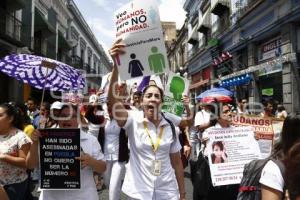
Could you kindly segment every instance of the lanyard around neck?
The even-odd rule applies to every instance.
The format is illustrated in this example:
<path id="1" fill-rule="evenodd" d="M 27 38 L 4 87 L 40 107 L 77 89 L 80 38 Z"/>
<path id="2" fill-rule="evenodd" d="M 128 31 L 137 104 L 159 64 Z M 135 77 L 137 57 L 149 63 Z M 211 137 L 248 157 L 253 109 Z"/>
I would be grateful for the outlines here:
<path id="1" fill-rule="evenodd" d="M 160 128 L 160 132 L 156 142 L 156 143 L 155 145 L 150 135 L 147 123 L 146 122 L 142 123 L 144 124 L 144 127 L 148 135 L 149 139 L 151 143 L 152 148 L 154 153 L 157 151 L 160 145 L 160 143 L 163 133 L 164 127 L 161 126 Z"/>

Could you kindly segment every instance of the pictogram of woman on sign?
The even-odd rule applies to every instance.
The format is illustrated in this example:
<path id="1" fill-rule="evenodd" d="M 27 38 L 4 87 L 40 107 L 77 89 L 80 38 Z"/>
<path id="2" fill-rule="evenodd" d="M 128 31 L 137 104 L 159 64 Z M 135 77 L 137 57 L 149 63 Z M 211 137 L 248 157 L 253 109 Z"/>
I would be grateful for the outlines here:
<path id="1" fill-rule="evenodd" d="M 130 53 L 130 58 L 132 59 L 129 63 L 128 73 L 130 73 L 132 78 L 136 77 L 143 76 L 143 72 L 142 72 L 144 69 L 140 61 L 136 59 L 135 60 L 136 56 L 133 52 L 131 55 Z"/>

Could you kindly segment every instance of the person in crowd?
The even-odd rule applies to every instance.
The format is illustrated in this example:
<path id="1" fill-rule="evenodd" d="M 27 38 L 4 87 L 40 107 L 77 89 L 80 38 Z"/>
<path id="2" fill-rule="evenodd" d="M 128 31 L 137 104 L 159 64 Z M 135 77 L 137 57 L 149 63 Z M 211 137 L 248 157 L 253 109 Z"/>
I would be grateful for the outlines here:
<path id="1" fill-rule="evenodd" d="M 212 146 L 213 152 L 211 156 L 211 159 L 213 164 L 224 163 L 227 161 L 227 156 L 225 152 L 225 148 L 223 142 L 221 141 L 217 141 L 213 142 Z"/>
<path id="2" fill-rule="evenodd" d="M 16 108 L 17 108 L 22 118 L 23 124 L 23 129 L 22 129 L 25 134 L 30 138 L 31 138 L 31 136 L 34 131 L 34 127 L 31 123 L 31 120 L 27 113 L 27 108 L 25 104 L 23 104 L 19 103 L 21 104 L 16 104 Z"/>
<path id="3" fill-rule="evenodd" d="M 247 106 L 248 102 L 247 99 L 243 98 L 244 99 L 239 99 L 237 109 L 237 114 L 248 114 Z"/>
<path id="4" fill-rule="evenodd" d="M 26 170 L 26 157 L 28 152 L 30 148 L 31 142 L 30 138 L 23 132 L 23 126 L 22 119 L 20 115 L 19 111 L 14 105 L 5 103 L 0 105 L 0 183 L 4 188 L 9 198 L 13 200 L 23 200 L 27 189 L 28 177 Z"/>
<path id="5" fill-rule="evenodd" d="M 77 190 L 42 190 L 39 199 L 42 200 L 58 200 L 56 199 L 72 200 L 76 199 L 81 200 L 97 200 L 99 199 L 94 180 L 93 176 L 93 172 L 102 173 L 106 170 L 106 165 L 103 159 L 104 157 L 101 151 L 101 148 L 99 143 L 95 137 L 81 130 L 80 133 L 80 140 L 82 151 L 83 152 L 80 157 L 76 157 L 81 163 L 81 189 Z M 58 120 L 59 128 L 78 128 L 79 124 L 77 114 L 77 107 L 70 104 L 66 104 L 62 106 L 60 114 L 60 119 Z M 40 133 L 37 129 L 32 136 L 33 143 L 27 156 L 26 161 L 28 168 L 33 168 L 38 166 L 39 162 L 38 149 L 39 137 L 41 137 Z"/>
<path id="6" fill-rule="evenodd" d="M 263 103 L 264 109 L 262 113 L 261 112 L 261 117 L 274 117 L 273 112 L 273 103 L 270 101 L 264 101 Z"/>
<path id="7" fill-rule="evenodd" d="M 28 107 L 27 113 L 31 120 L 31 122 L 32 124 L 34 120 L 39 114 L 39 112 L 36 100 L 32 98 L 28 98 L 27 103 L 27 109 Z"/>
<path id="8" fill-rule="evenodd" d="M 99 137 L 99 132 L 101 127 L 103 127 L 105 123 L 104 112 L 102 107 L 103 106 L 98 104 L 98 97 L 100 94 L 94 95 L 96 94 L 89 96 L 89 103 L 90 104 L 86 105 L 86 110 L 84 114 L 85 119 L 86 119 L 88 124 L 88 128 L 87 133 L 92 135 L 97 138 Z M 103 182 L 102 179 L 99 174 L 95 173 L 94 172 L 95 185 L 96 183 L 97 190 L 101 190 L 103 186 Z M 102 151 L 103 151 L 103 147 L 101 146 Z M 102 93 L 102 92 L 103 91 L 99 92 Z"/>
<path id="9" fill-rule="evenodd" d="M 41 105 L 39 115 L 34 119 L 33 124 L 35 128 L 50 128 L 54 123 L 51 117 L 50 116 L 50 104 L 47 102 L 43 102 Z"/>
<path id="10" fill-rule="evenodd" d="M 3 187 L 3 186 L 0 185 L 0 199 L 3 200 L 9 200 L 7 195 Z"/>
<path id="11" fill-rule="evenodd" d="M 202 107 L 202 109 L 196 113 L 194 124 L 194 125 L 198 130 L 200 133 L 200 137 L 201 139 L 201 134 L 208 128 L 211 126 L 210 121 L 212 113 L 214 108 L 212 104 L 204 104 L 200 107 Z M 210 102 L 213 103 L 215 102 Z"/>
<path id="12" fill-rule="evenodd" d="M 100 130 L 98 139 L 103 150 L 106 163 L 107 167 L 104 176 L 104 181 L 105 185 L 109 187 L 109 200 L 119 200 L 121 192 L 121 184 L 125 174 L 125 165 L 128 161 L 129 158 L 128 139 L 124 129 L 119 127 L 116 121 L 113 116 L 112 110 L 110 110 L 110 106 L 108 106 L 108 117 L 106 120 L 105 127 L 101 127 Z"/>
<path id="13" fill-rule="evenodd" d="M 276 118 L 283 119 L 285 119 L 287 116 L 288 115 L 286 109 L 285 111 L 285 107 L 281 104 L 280 103 L 277 107 Z"/>
<path id="14" fill-rule="evenodd" d="M 183 169 L 180 156 L 180 150 L 181 148 L 177 134 L 174 130 L 174 124 L 169 121 L 160 110 L 163 99 L 163 93 L 162 89 L 155 85 L 145 87 L 142 98 L 143 111 L 140 111 L 141 115 L 137 115 L 132 112 L 126 110 L 122 102 L 119 98 L 114 98 L 114 86 L 117 84 L 118 70 L 115 63 L 114 65 L 109 90 L 108 98 L 109 106 L 113 113 L 117 123 L 121 127 L 127 132 L 130 149 L 130 156 L 128 164 L 126 166 L 126 172 L 122 188 L 122 191 L 131 199 L 156 199 L 185 200 L 185 194 Z M 124 54 L 125 46 L 119 39 L 109 51 L 114 61 L 118 54 Z"/>
<path id="15" fill-rule="evenodd" d="M 188 162 L 191 152 L 191 147 L 189 131 L 189 127 L 188 126 L 186 127 L 179 127 L 179 132 L 180 132 L 179 136 L 179 140 L 182 147 L 181 151 L 180 149 L 182 164 L 184 169 L 185 168 L 188 166 Z"/>
<path id="16" fill-rule="evenodd" d="M 63 103 L 59 101 L 56 101 L 52 103 L 50 109 L 50 117 L 52 120 L 52 124 L 51 128 L 58 128 L 58 120 L 60 113 L 60 111 L 63 105 Z"/>
<path id="17" fill-rule="evenodd" d="M 141 91 L 137 91 L 133 93 L 133 100 L 132 109 L 142 110 L 140 109 L 142 109 L 141 102 L 142 93 Z"/>
<path id="18" fill-rule="evenodd" d="M 280 168 L 270 159 L 264 167 L 262 171 L 262 176 L 261 174 L 260 182 L 262 186 L 262 200 L 267 200 L 271 199 L 274 200 L 278 200 L 282 199 L 284 189 L 285 185 L 284 176 L 286 175 L 281 174 Z M 277 159 L 282 161 L 286 158 L 291 147 L 300 140 L 300 113 L 293 113 L 284 120 L 283 129 L 282 127 L 281 137 L 280 141 L 276 144 L 274 148 L 273 157 Z"/>
<path id="19" fill-rule="evenodd" d="M 99 130 L 101 125 L 103 126 L 105 121 L 104 114 L 104 112 L 102 106 L 98 104 L 98 97 L 96 94 L 89 96 L 89 103 L 87 106 L 86 111 L 84 117 L 87 119 L 88 123 L 88 133 L 92 135 L 97 138 L 98 138 Z"/>
<path id="20" fill-rule="evenodd" d="M 23 131 L 30 139 L 32 135 L 35 129 L 33 125 L 32 126 L 30 118 L 27 114 L 27 108 L 25 104 L 19 103 L 20 104 L 16 104 L 16 107 L 20 113 L 23 123 Z M 38 173 L 37 171 L 27 170 L 28 178 L 28 185 L 26 193 L 26 200 L 30 200 L 34 199 L 32 192 L 35 179 L 36 180 L 38 180 Z"/>
<path id="21" fill-rule="evenodd" d="M 287 183 L 285 188 L 288 190 L 288 195 L 289 193 L 290 200 L 300 200 L 300 173 L 299 169 L 300 165 L 300 141 L 297 141 L 297 143 L 291 147 L 285 160 L 286 172 L 286 177 Z"/>
<path id="22" fill-rule="evenodd" d="M 204 145 L 204 156 L 207 157 L 208 155 L 206 144 L 209 138 L 208 136 L 208 132 L 213 128 L 224 128 L 224 129 L 232 127 L 232 114 L 230 106 L 226 104 L 222 104 L 218 103 L 217 106 L 216 114 L 216 118 L 210 120 L 212 125 L 210 128 L 206 129 L 203 135 L 202 141 Z M 211 186 L 208 193 L 208 196 L 203 199 L 207 198 L 208 200 L 223 199 L 230 200 L 234 200 L 236 199 L 238 194 L 239 184 L 226 185 L 222 186 L 218 186 L 214 187 L 211 183 Z M 223 159 L 226 157 L 225 154 Z M 205 173 L 209 173 L 209 170 L 208 172 Z"/>

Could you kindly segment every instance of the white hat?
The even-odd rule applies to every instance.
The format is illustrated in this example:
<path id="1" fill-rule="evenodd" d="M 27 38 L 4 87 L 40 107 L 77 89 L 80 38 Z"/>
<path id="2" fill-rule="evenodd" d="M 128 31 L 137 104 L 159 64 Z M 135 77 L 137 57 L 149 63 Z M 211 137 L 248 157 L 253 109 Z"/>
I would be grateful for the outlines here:
<path id="1" fill-rule="evenodd" d="M 90 96 L 89 99 L 89 103 L 93 103 L 97 102 L 98 98 L 99 97 L 95 94 L 94 94 Z"/>
<path id="2" fill-rule="evenodd" d="M 50 108 L 50 110 L 55 109 L 59 109 L 60 111 L 61 107 L 62 109 L 63 103 L 59 101 L 54 101 L 56 102 L 53 102 Z"/>

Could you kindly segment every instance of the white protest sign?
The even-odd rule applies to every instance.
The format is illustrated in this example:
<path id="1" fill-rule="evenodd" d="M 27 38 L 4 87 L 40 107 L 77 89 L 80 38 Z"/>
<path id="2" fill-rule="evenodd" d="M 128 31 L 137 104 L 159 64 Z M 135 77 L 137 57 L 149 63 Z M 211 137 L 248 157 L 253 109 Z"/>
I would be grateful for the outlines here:
<path id="1" fill-rule="evenodd" d="M 152 0 L 143 1 L 141 0 L 137 0 L 131 2 L 124 6 L 115 13 L 116 37 L 118 38 L 122 38 L 126 46 L 126 53 L 116 58 L 116 63 L 118 67 L 121 80 L 127 80 L 132 78 L 154 74 L 159 74 L 170 71 L 168 63 L 163 34 L 160 21 L 159 13 L 156 1 Z"/>
<path id="2" fill-rule="evenodd" d="M 165 90 L 164 103 L 163 108 L 162 106 L 163 111 L 169 112 L 177 115 L 180 116 L 183 114 L 184 108 L 183 104 L 181 100 L 183 96 L 183 95 L 187 95 L 189 90 L 189 80 L 174 73 L 170 71 L 168 75 L 164 75 L 167 79 L 167 83 L 164 88 Z"/>
<path id="3" fill-rule="evenodd" d="M 217 186 L 235 184 L 239 184 L 243 175 L 244 165 L 255 159 L 260 159 L 261 157 L 259 146 L 257 142 L 254 137 L 254 133 L 252 127 L 234 127 L 230 128 L 212 128 L 207 130 L 208 137 L 209 139 L 206 147 L 207 149 L 212 182 L 213 186 Z"/>

